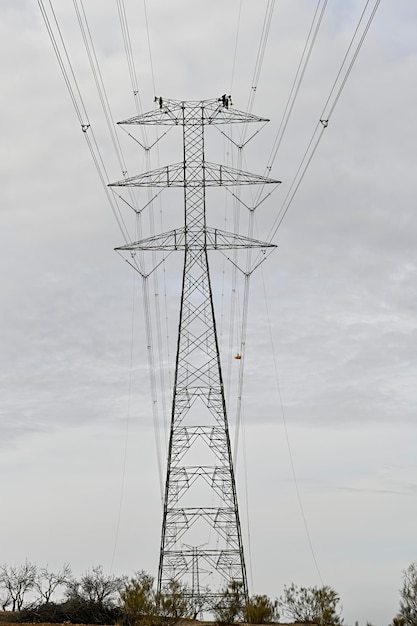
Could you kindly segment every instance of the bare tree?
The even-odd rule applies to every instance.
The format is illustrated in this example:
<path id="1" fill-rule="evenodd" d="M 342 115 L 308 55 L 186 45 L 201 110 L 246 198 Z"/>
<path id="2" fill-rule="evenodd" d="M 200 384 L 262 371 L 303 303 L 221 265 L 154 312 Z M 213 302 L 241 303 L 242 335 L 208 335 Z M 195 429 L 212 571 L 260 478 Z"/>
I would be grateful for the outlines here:
<path id="1" fill-rule="evenodd" d="M 67 582 L 66 597 L 71 600 L 79 599 L 99 605 L 109 607 L 113 606 L 118 598 L 118 595 L 124 584 L 124 579 L 113 575 L 108 575 L 104 574 L 102 566 L 95 566 L 91 569 L 84 573 L 79 581 L 72 579 Z"/>
<path id="2" fill-rule="evenodd" d="M 311 623 L 320 626 L 339 626 L 342 622 L 339 606 L 340 599 L 335 590 L 328 586 L 324 586 L 320 588 L 314 587 L 302 587 L 298 588 L 293 584 L 289 587 L 284 587 L 283 595 L 279 598 L 278 605 L 281 615 L 285 618 L 290 619 L 296 622 Z"/>
<path id="3" fill-rule="evenodd" d="M 59 587 L 66 586 L 70 581 L 72 576 L 71 569 L 69 564 L 64 564 L 61 570 L 55 573 L 48 570 L 48 566 L 39 570 L 35 579 L 34 586 L 39 595 L 39 599 L 46 604 L 49 604 L 53 595 Z"/>
<path id="4" fill-rule="evenodd" d="M 5 591 L 7 595 L 8 601 L 7 605 L 11 605 L 13 611 L 19 611 L 23 608 L 25 596 L 28 592 L 34 588 L 37 572 L 36 565 L 26 561 L 25 564 L 16 567 L 4 565 L 0 566 L 0 585 Z"/>
<path id="5" fill-rule="evenodd" d="M 6 592 L 1 594 L 0 599 L 0 605 L 3 611 L 6 611 L 8 606 L 11 604 L 11 598 L 10 594 L 6 589 Z"/>
<path id="6" fill-rule="evenodd" d="M 413 562 L 409 566 L 403 573 L 403 586 L 400 592 L 401 595 L 399 617 L 408 626 L 417 626 L 417 562 Z"/>

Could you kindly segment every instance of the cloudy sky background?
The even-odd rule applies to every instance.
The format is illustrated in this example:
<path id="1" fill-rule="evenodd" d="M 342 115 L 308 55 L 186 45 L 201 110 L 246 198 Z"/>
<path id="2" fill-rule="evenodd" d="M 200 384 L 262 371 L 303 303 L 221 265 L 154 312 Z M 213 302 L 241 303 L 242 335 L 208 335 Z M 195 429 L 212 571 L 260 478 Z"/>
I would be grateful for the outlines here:
<path id="1" fill-rule="evenodd" d="M 417 8 L 412 0 L 384 1 L 379 8 L 359 56 L 316 153 L 274 242 L 279 248 L 253 276 L 246 349 L 244 419 L 237 462 L 238 488 L 251 591 L 277 597 L 285 584 L 333 586 L 341 596 L 346 622 L 388 624 L 397 610 L 402 571 L 416 557 L 417 472 L 416 449 L 417 368 L 416 217 Z M 2 500 L 0 562 L 17 565 L 27 559 L 54 569 L 69 561 L 77 574 L 100 562 L 107 571 L 129 574 L 142 568 L 156 574 L 160 536 L 161 500 L 147 363 L 140 281 L 112 249 L 123 241 L 91 159 L 35 0 L 4 0 L 0 25 L 1 125 L 1 369 L 0 467 Z M 212 98 L 230 91 L 237 109 L 246 110 L 267 3 L 243 3 L 235 65 L 234 58 L 239 2 L 147 2 L 152 76 L 143 4 L 126 2 L 143 109 L 152 109 L 154 94 L 180 99 Z M 270 175 L 284 182 L 258 210 L 258 237 L 265 237 L 287 192 L 338 71 L 365 2 L 330 0 L 283 144 Z M 305 0 L 281 0 L 276 4 L 253 110 L 272 121 L 246 148 L 244 169 L 263 174 L 317 3 Z M 115 121 L 132 116 L 135 110 L 115 3 L 90 0 L 84 4 Z M 53 2 L 111 181 L 122 177 L 105 129 L 72 2 Z M 180 136 L 171 135 L 151 152 L 151 167 L 179 160 Z M 142 149 L 121 133 L 130 176 L 147 169 Z M 172 340 L 175 340 L 176 286 L 173 272 L 166 275 Z M 292 471 L 291 459 L 318 569 L 311 553 Z M 240 367 L 227 349 L 223 354 L 225 372 Z M 224 142 L 225 153 L 210 154 L 207 160 L 220 162 L 230 155 Z M 171 197 L 165 191 L 160 206 L 171 211 Z M 172 221 L 181 224 L 180 208 Z"/>

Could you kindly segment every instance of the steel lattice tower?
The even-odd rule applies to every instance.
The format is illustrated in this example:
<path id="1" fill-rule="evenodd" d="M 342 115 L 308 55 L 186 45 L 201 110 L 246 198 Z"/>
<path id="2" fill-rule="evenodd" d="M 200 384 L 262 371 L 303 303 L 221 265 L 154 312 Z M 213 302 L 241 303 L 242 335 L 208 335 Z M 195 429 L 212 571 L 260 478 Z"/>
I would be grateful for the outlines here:
<path id="1" fill-rule="evenodd" d="M 165 489 L 158 580 L 158 590 L 169 593 L 171 580 L 187 584 L 198 610 L 211 605 L 223 587 L 233 580 L 241 583 L 247 597 L 247 581 L 226 407 L 208 258 L 208 251 L 238 248 L 261 248 L 276 247 L 271 244 L 209 227 L 206 221 L 206 186 L 278 183 L 279 181 L 205 161 L 204 132 L 207 125 L 268 121 L 231 108 L 230 97 L 224 96 L 218 99 L 198 101 L 181 101 L 156 98 L 157 109 L 126 120 L 120 124 L 177 125 L 183 129 L 183 161 L 114 183 L 119 186 L 184 187 L 184 226 L 122 247 L 117 250 L 178 250 L 184 252 L 184 259 L 176 360 Z M 200 590 L 199 575 L 213 573 L 210 592 Z"/>

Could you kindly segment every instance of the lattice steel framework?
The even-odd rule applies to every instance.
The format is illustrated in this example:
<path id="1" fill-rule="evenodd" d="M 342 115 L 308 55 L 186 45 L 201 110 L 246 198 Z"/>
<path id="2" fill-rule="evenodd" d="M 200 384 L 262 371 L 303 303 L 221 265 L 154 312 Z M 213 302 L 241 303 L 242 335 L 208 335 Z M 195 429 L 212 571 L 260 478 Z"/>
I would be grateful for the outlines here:
<path id="1" fill-rule="evenodd" d="M 188 584 L 196 606 L 201 609 L 212 605 L 221 588 L 233 580 L 241 582 L 247 596 L 247 581 L 226 407 L 207 251 L 237 248 L 269 248 L 271 244 L 209 227 L 206 222 L 206 186 L 278 183 L 279 181 L 207 162 L 204 150 L 204 129 L 208 125 L 267 121 L 262 118 L 233 109 L 228 96 L 217 99 L 187 102 L 158 98 L 156 110 L 126 120 L 120 124 L 145 124 L 180 125 L 183 130 L 183 161 L 114 183 L 119 186 L 184 187 L 184 226 L 122 247 L 117 250 L 184 250 L 184 261 L 175 371 L 158 577 L 158 590 L 169 592 L 171 580 Z M 199 575 L 210 575 L 210 592 L 200 590 Z"/>

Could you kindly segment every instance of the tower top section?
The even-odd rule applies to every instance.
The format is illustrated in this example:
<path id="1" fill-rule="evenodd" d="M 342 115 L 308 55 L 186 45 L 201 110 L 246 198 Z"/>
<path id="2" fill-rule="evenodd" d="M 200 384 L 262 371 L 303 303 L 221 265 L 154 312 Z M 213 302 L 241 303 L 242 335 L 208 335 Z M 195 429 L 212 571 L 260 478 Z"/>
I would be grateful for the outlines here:
<path id="1" fill-rule="evenodd" d="M 176 125 L 183 126 L 238 123 L 259 122 L 266 122 L 270 120 L 232 108 L 232 103 L 231 96 L 225 94 L 218 98 L 196 101 L 181 101 L 159 97 L 155 97 L 156 109 L 125 120 L 117 123 L 119 124 L 146 125 Z"/>

